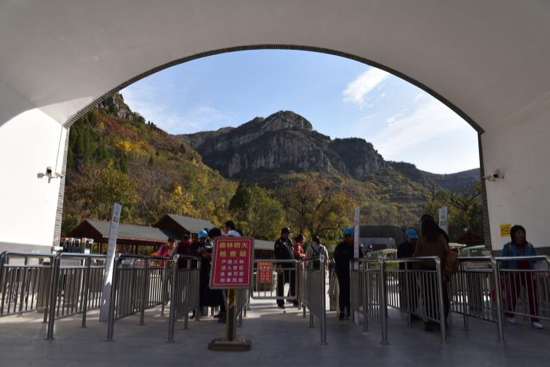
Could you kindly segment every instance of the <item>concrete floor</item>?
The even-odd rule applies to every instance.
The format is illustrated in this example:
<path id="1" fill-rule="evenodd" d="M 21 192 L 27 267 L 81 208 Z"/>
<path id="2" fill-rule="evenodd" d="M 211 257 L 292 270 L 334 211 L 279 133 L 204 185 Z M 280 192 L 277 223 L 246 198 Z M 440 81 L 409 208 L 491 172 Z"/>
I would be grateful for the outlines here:
<path id="1" fill-rule="evenodd" d="M 333 312 L 327 315 L 327 345 L 321 346 L 318 326 L 309 329 L 309 319 L 304 319 L 298 309 L 288 307 L 285 313 L 275 307 L 274 302 L 255 301 L 237 334 L 253 341 L 252 351 L 236 353 L 207 351 L 207 345 L 212 339 L 223 336 L 225 327 L 211 318 L 205 318 L 200 321 L 190 321 L 188 330 L 183 330 L 183 322 L 177 322 L 174 344 L 167 344 L 167 317 L 161 317 L 159 308 L 146 312 L 146 325 L 140 327 L 138 315 L 118 321 L 115 326 L 114 343 L 105 342 L 107 325 L 98 322 L 97 312 L 90 313 L 88 328 L 82 330 L 79 317 L 56 321 L 55 341 L 45 341 L 46 328 L 38 314 L 27 314 L 22 317 L 5 317 L 0 319 L 0 366 L 7 366 L 217 366 L 369 366 L 503 366 L 550 366 L 550 325 L 543 331 L 533 330 L 527 321 L 519 320 L 518 324 L 505 327 L 507 343 L 496 343 L 496 325 L 474 320 L 470 321 L 471 332 L 465 333 L 462 329 L 462 319 L 455 314 L 449 333 L 449 344 L 441 344 L 439 332 L 424 332 L 422 322 L 416 322 L 408 329 L 405 316 L 390 309 L 389 330 L 389 345 L 380 345 L 380 325 L 371 320 L 369 332 L 363 334 L 361 326 L 338 320 Z"/>

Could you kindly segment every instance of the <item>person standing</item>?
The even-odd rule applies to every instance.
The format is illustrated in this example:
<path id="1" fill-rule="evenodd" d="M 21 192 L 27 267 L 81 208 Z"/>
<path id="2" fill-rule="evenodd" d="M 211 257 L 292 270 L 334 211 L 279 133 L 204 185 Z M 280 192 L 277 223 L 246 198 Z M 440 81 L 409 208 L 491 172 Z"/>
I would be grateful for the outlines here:
<path id="1" fill-rule="evenodd" d="M 303 244 L 305 240 L 305 237 L 302 233 L 293 239 L 295 240 L 294 245 L 294 258 L 298 260 L 302 260 L 307 257 L 306 256 L 306 255 L 303 248 Z"/>
<path id="2" fill-rule="evenodd" d="M 201 259 L 199 288 L 200 290 L 200 307 L 202 308 L 208 306 L 207 302 L 210 297 L 210 290 L 209 285 L 211 262 L 211 252 L 207 251 L 207 241 L 208 234 L 204 229 L 198 232 L 198 240 L 191 245 L 189 249 L 189 257 L 190 255 Z M 196 268 L 196 261 L 193 261 L 193 268 Z"/>
<path id="3" fill-rule="evenodd" d="M 306 258 L 310 258 L 319 256 L 323 256 L 325 264 L 328 260 L 328 252 L 325 246 L 321 244 L 321 240 L 320 240 L 319 236 L 313 236 L 312 240 L 312 244 L 307 248 L 306 253 Z M 318 270 L 320 267 L 318 262 L 314 262 L 313 265 L 313 269 Z"/>
<path id="4" fill-rule="evenodd" d="M 233 221 L 230 220 L 225 223 L 225 231 L 224 235 L 228 237 L 242 237 L 242 234 L 237 230 L 235 225 Z"/>
<path id="5" fill-rule="evenodd" d="M 176 246 L 176 243 L 174 238 L 173 237 L 169 237 L 166 244 L 162 245 L 160 249 L 158 251 L 156 256 L 159 257 L 165 258 L 170 257 Z M 160 267 L 164 267 L 164 261 L 160 261 Z"/>
<path id="6" fill-rule="evenodd" d="M 434 221 L 432 222 L 436 223 L 438 233 L 442 235 L 448 244 L 450 241 L 448 234 L 437 224 L 435 220 L 432 216 L 428 214 L 424 214 L 421 218 L 421 223 L 424 223 L 424 221 L 429 220 Z"/>
<path id="7" fill-rule="evenodd" d="M 413 278 L 412 274 L 408 274 L 402 270 L 413 270 L 413 264 L 408 264 L 405 269 L 405 263 L 400 263 L 399 265 L 400 273 L 399 271 L 400 298 L 401 302 L 408 302 L 406 306 L 409 313 L 416 311 L 417 305 L 417 291 L 415 279 Z M 406 234 L 406 241 L 402 243 L 398 246 L 397 255 L 398 259 L 415 257 L 414 256 L 418 235 L 414 229 L 407 229 Z M 416 315 L 411 315 L 411 320 L 417 320 L 420 318 Z"/>
<path id="8" fill-rule="evenodd" d="M 350 262 L 354 257 L 354 228 L 346 228 L 344 231 L 344 241 L 337 246 L 334 252 L 335 268 L 340 290 L 339 301 L 339 307 L 340 311 L 339 315 L 339 319 L 350 318 L 350 304 L 351 300 L 350 289 Z M 363 252 L 361 246 L 359 249 L 359 257 L 363 257 Z"/>
<path id="9" fill-rule="evenodd" d="M 176 254 L 183 255 L 181 256 L 188 255 L 189 251 L 189 249 L 192 243 L 188 234 L 184 235 L 183 240 L 178 243 L 172 250 L 170 256 L 172 257 Z M 178 262 L 178 269 L 183 269 L 187 268 L 187 259 L 186 259 L 182 257 Z"/>
<path id="10" fill-rule="evenodd" d="M 416 257 L 428 257 L 437 256 L 440 260 L 441 267 L 443 270 L 447 255 L 450 251 L 449 246 L 439 227 L 433 219 L 427 218 L 422 222 L 421 235 L 416 245 L 414 255 Z M 449 302 L 446 282 L 442 271 L 441 277 L 444 307 L 444 316 L 440 317 L 438 296 L 439 292 L 436 282 L 426 282 L 423 286 L 423 297 L 426 309 L 430 309 L 429 305 L 436 305 L 430 308 L 432 310 L 428 316 L 441 322 L 446 322 L 446 318 L 449 312 Z M 437 268 L 434 263 L 430 261 L 418 263 L 420 270 L 426 270 L 433 271 Z M 432 331 L 434 327 L 434 321 L 428 320 L 425 324 L 425 331 Z"/>
<path id="11" fill-rule="evenodd" d="M 284 262 L 280 263 L 277 263 L 277 301 L 278 307 L 284 309 L 284 287 L 286 283 L 290 284 L 289 296 L 293 298 L 295 297 L 296 283 L 296 265 L 292 262 Z M 294 260 L 294 250 L 292 240 L 289 238 L 291 233 L 290 228 L 286 227 L 281 230 L 281 237 L 275 242 L 274 246 L 275 258 L 278 260 Z M 293 304 L 298 307 L 298 301 L 294 298 Z"/>
<path id="12" fill-rule="evenodd" d="M 500 268 L 514 270 L 513 272 L 509 272 L 510 275 L 505 275 L 506 290 L 509 297 L 506 299 L 508 311 L 514 312 L 516 307 L 518 296 L 521 292 L 522 288 L 526 290 L 528 300 L 527 301 L 531 318 L 532 326 L 536 329 L 544 329 L 538 317 L 538 291 L 536 283 L 532 276 L 537 276 L 536 273 L 531 273 L 535 264 L 533 261 L 523 261 L 519 261 L 501 262 Z M 526 241 L 526 231 L 524 227 L 520 225 L 514 225 L 511 229 L 510 233 L 512 241 L 504 245 L 502 256 L 505 257 L 530 256 L 536 256 L 537 252 L 532 244 Z M 507 313 L 507 319 L 510 324 L 515 324 L 516 320 L 513 313 Z"/>

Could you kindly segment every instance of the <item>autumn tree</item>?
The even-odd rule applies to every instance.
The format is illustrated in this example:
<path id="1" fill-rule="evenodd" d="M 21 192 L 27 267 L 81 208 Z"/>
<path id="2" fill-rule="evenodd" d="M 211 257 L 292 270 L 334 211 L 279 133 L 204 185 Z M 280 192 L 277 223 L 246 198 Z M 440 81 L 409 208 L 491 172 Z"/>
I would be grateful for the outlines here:
<path id="1" fill-rule="evenodd" d="M 449 191 L 438 187 L 425 196 L 424 211 L 437 219 L 439 215 L 439 209 L 444 206 L 448 206 L 448 215 L 449 235 L 452 240 L 461 235 L 466 230 L 470 230 L 483 236 L 483 208 L 481 200 L 481 182 L 476 182 L 471 184 L 463 186 L 457 191 Z"/>
<path id="2" fill-rule="evenodd" d="M 354 204 L 352 199 L 344 193 L 328 186 L 323 186 L 312 180 L 301 180 L 279 189 L 279 197 L 283 205 L 285 212 L 286 218 L 296 229 L 296 233 L 306 233 L 310 236 L 317 234 L 326 238 L 337 238 L 341 237 L 341 232 L 343 228 L 352 224 L 353 210 Z"/>
<path id="3" fill-rule="evenodd" d="M 127 175 L 112 167 L 102 168 L 90 168 L 81 178 L 80 190 L 77 194 L 78 199 L 82 200 L 83 209 L 89 212 L 91 217 L 95 217 L 100 220 L 110 220 L 113 203 L 120 203 L 122 207 L 121 219 L 126 220 L 133 219 L 136 201 L 135 187 Z"/>
<path id="4" fill-rule="evenodd" d="M 285 218 L 281 203 L 266 190 L 256 185 L 249 187 L 241 182 L 237 189 L 229 204 L 229 210 L 238 227 L 246 234 L 258 239 L 273 240 L 279 235 L 280 229 L 285 225 Z"/>

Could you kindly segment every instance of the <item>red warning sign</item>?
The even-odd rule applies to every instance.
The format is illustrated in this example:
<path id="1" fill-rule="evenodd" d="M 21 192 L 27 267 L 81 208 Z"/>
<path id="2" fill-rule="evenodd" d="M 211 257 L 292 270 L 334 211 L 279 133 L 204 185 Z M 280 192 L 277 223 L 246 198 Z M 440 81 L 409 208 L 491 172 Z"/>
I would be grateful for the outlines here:
<path id="1" fill-rule="evenodd" d="M 210 288 L 218 289 L 247 288 L 252 287 L 252 272 L 254 249 L 253 238 L 241 237 L 221 237 L 215 239 L 213 253 L 213 257 L 210 281 Z"/>

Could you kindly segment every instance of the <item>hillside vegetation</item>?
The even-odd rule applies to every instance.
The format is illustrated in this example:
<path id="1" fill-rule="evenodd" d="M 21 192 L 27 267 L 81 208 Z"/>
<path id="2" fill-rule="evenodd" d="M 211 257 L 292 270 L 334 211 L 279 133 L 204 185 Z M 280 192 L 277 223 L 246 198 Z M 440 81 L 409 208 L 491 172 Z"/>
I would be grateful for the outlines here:
<path id="1" fill-rule="evenodd" d="M 84 218 L 109 220 L 113 201 L 123 205 L 122 222 L 152 226 L 166 213 L 209 219 L 218 226 L 233 218 L 244 233 L 260 239 L 274 240 L 282 226 L 291 226 L 295 233 L 318 234 L 332 243 L 338 240 L 343 228 L 352 224 L 354 206 L 362 206 L 362 224 L 379 225 L 418 226 L 418 218 L 425 210 L 435 215 L 440 205 L 450 205 L 451 238 L 467 228 L 482 232 L 477 169 L 453 175 L 437 175 L 418 170 L 413 164 L 385 161 L 369 142 L 359 138 L 333 139 L 315 131 L 309 121 L 290 111 L 282 111 L 265 118 L 257 118 L 236 128 L 225 128 L 217 131 L 178 136 L 170 135 L 128 108 L 120 94 L 116 94 L 77 121 L 70 131 L 62 233 L 66 234 Z M 474 198 L 466 204 L 459 199 L 474 194 Z"/>

